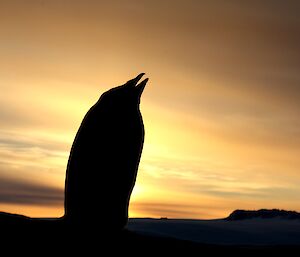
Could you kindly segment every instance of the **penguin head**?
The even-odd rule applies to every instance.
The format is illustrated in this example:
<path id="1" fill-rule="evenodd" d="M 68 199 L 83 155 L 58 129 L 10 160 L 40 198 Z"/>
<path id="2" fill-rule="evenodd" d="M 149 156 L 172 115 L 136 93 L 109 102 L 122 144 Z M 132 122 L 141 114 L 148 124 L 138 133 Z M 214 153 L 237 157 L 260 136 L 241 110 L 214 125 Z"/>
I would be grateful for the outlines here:
<path id="1" fill-rule="evenodd" d="M 101 106 L 107 108 L 111 111 L 115 110 L 120 112 L 128 110 L 130 111 L 134 108 L 135 109 L 139 109 L 140 99 L 146 85 L 148 81 L 148 77 L 139 83 L 138 83 L 143 76 L 144 72 L 135 77 L 135 78 L 128 81 L 124 84 L 120 86 L 111 89 L 104 93 L 99 100 L 101 102 Z"/>

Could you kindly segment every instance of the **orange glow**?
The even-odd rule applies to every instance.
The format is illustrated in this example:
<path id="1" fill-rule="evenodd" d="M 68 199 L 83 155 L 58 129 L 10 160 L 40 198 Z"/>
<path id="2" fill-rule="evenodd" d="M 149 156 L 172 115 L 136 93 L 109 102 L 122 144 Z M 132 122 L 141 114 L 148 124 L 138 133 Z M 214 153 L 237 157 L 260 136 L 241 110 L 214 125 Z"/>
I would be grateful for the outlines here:
<path id="1" fill-rule="evenodd" d="M 63 196 L 65 173 L 69 153 L 74 137 L 84 115 L 105 90 L 121 84 L 141 72 L 145 72 L 150 79 L 142 98 L 141 107 L 146 131 L 144 148 L 137 180 L 130 206 L 130 217 L 217 218 L 226 216 L 234 209 L 280 208 L 300 211 L 299 194 L 300 140 L 299 39 L 299 22 L 297 9 L 288 3 L 278 9 L 270 3 L 254 3 L 234 4 L 223 1 L 130 1 L 107 2 L 97 1 L 72 1 L 63 0 L 38 3 L 19 1 L 0 2 L 0 93 L 0 178 L 1 210 L 33 216 L 63 216 Z"/>

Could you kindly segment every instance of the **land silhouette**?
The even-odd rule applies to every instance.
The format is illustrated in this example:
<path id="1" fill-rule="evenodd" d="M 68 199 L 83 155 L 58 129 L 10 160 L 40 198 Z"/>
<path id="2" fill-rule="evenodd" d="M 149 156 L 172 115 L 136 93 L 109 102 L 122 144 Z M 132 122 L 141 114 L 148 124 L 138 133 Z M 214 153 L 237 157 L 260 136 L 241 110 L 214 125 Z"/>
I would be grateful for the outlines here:
<path id="1" fill-rule="evenodd" d="M 298 249 L 296 246 L 290 247 L 285 246 L 257 247 L 230 246 L 198 243 L 174 238 L 149 235 L 129 230 L 126 227 L 128 220 L 128 206 L 136 178 L 144 141 L 144 128 L 142 116 L 139 107 L 142 94 L 148 80 L 147 78 L 140 82 L 145 73 L 141 73 L 135 78 L 102 94 L 99 100 L 86 114 L 80 126 L 71 149 L 66 172 L 65 189 L 65 216 L 58 218 L 32 218 L 21 215 L 2 212 L 0 216 L 0 221 L 2 250 L 16 251 L 21 254 L 28 253 L 40 249 L 55 254 L 59 251 L 68 255 L 83 252 L 87 254 L 101 253 L 105 255 L 115 253 L 140 255 L 143 253 L 159 255 L 163 253 L 171 254 L 200 255 L 205 256 L 230 254 L 232 256 L 266 256 L 281 253 L 288 254 Z M 245 214 L 240 212 L 233 215 L 235 218 Z"/>

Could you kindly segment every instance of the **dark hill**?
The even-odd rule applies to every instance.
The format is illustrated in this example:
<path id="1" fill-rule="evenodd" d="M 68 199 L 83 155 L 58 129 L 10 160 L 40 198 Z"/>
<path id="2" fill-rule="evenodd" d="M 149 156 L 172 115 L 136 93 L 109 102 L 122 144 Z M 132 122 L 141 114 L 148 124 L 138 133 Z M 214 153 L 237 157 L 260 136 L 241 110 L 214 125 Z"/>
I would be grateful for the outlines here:
<path id="1" fill-rule="evenodd" d="M 70 225 L 63 219 L 35 219 L 19 215 L 8 214 L 0 212 L 0 223 L 1 231 L 0 242 L 2 251 L 7 251 L 13 255 L 18 255 L 22 256 L 39 254 L 39 256 L 45 253 L 51 256 L 57 255 L 58 252 L 65 256 L 69 256 L 80 253 L 84 253 L 84 256 L 91 256 L 96 254 L 105 256 L 106 252 L 108 255 L 139 256 L 144 253 L 151 256 L 158 256 L 167 254 L 175 257 L 179 254 L 183 256 L 221 256 L 228 255 L 232 257 L 260 256 L 292 256 L 295 251 L 299 253 L 299 245 L 255 245 L 213 244 L 190 241 L 164 236 L 145 234 L 127 230 L 117 232 L 114 230 L 103 230 L 93 227 L 82 227 Z M 221 234 L 216 236 L 222 237 L 227 235 L 224 230 L 218 230 Z M 165 223 L 174 222 L 171 220 L 163 220 L 159 222 Z M 238 236 L 239 234 L 233 230 L 233 236 Z M 212 234 L 208 228 L 204 233 Z M 229 226 L 230 222 L 223 222 Z M 177 228 L 174 227 L 174 234 Z M 220 220 L 211 222 L 220 222 Z M 186 234 L 188 230 L 184 229 Z M 188 223 L 192 221 L 184 221 Z M 202 227 L 207 227 L 207 224 Z"/>
<path id="2" fill-rule="evenodd" d="M 257 218 L 267 219 L 276 218 L 292 220 L 296 219 L 300 219 L 300 213 L 299 213 L 295 211 L 290 211 L 275 209 L 262 209 L 258 210 L 235 210 L 225 219 L 230 221 L 241 220 Z"/>

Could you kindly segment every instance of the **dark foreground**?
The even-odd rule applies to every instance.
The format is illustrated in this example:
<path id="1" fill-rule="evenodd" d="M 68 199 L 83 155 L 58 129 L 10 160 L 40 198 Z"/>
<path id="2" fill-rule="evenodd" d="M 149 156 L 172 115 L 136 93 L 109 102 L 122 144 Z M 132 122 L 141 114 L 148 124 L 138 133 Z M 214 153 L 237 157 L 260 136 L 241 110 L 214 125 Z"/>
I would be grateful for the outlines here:
<path id="1" fill-rule="evenodd" d="M 76 227 L 66 224 L 63 219 L 30 219 L 19 216 L 19 219 L 14 216 L 13 218 L 8 215 L 0 214 L 1 240 L 1 247 L 2 251 L 8 251 L 9 255 L 20 254 L 37 254 L 42 256 L 46 254 L 58 255 L 84 254 L 84 256 L 111 256 L 112 254 L 123 255 L 147 255 L 158 256 L 165 255 L 170 256 L 179 254 L 183 256 L 243 256 L 292 256 L 300 250 L 300 246 L 290 246 L 286 245 L 276 246 L 230 246 L 195 243 L 195 242 L 155 236 L 149 236 L 126 230 L 120 232 L 106 231 L 102 231 L 98 228 L 82 228 Z"/>

